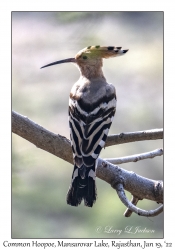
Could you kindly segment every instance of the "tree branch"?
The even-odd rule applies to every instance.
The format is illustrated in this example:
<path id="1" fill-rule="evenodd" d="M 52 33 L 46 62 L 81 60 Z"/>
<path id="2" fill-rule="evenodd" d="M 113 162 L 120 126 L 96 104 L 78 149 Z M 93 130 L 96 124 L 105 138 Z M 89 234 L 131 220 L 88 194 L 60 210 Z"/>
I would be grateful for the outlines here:
<path id="1" fill-rule="evenodd" d="M 125 189 L 130 192 L 134 196 L 139 198 L 137 199 L 147 199 L 155 201 L 159 203 L 163 203 L 163 185 L 162 181 L 157 181 L 145 178 L 134 173 L 123 169 L 108 162 L 99 158 L 98 163 L 96 174 L 99 178 L 109 183 L 116 190 L 117 185 L 122 183 Z M 63 136 L 57 135 L 49 131 L 25 117 L 15 112 L 12 112 L 12 132 L 20 136 L 29 141 L 38 147 L 70 163 L 73 163 L 72 152 L 69 140 Z M 128 136 L 127 142 L 133 141 L 132 136 L 133 136 L 135 142 L 137 140 L 136 135 L 138 133 L 138 140 L 149 138 L 144 134 L 149 134 L 150 139 L 150 132 L 152 135 L 152 131 L 147 133 L 145 130 L 141 137 L 140 132 L 133 133 L 124 133 L 124 135 Z M 117 139 L 119 145 L 119 142 L 124 143 L 123 138 Z M 161 131 L 157 132 L 154 133 L 160 133 L 156 138 L 160 139 Z"/>
<path id="2" fill-rule="evenodd" d="M 133 196 L 138 197 L 141 201 L 143 198 L 155 201 L 159 203 L 163 203 L 163 182 L 161 181 L 157 181 L 146 178 L 135 173 L 121 168 L 110 163 L 100 158 L 98 160 L 98 165 L 96 173 L 97 177 L 98 177 L 108 183 L 116 190 L 116 186 L 120 183 L 122 183 L 125 189 L 126 190 L 130 192 Z"/>
<path id="3" fill-rule="evenodd" d="M 139 200 L 138 197 L 132 196 L 131 203 L 136 206 Z M 125 218 L 126 217 L 130 217 L 132 213 L 132 212 L 128 207 L 127 209 L 124 213 Z"/>
<path id="4" fill-rule="evenodd" d="M 123 186 L 120 182 L 118 185 L 117 183 L 116 190 L 118 195 L 123 204 L 131 211 L 134 212 L 140 216 L 152 217 L 157 215 L 161 213 L 163 210 L 163 205 L 162 205 L 159 207 L 153 210 L 151 210 L 147 211 L 136 207 L 133 203 L 134 202 L 129 202 L 129 201 L 126 196 L 124 190 Z"/>
<path id="5" fill-rule="evenodd" d="M 121 164 L 131 162 L 135 162 L 146 159 L 150 158 L 154 158 L 154 157 L 163 155 L 163 149 L 161 148 L 159 149 L 158 149 L 148 152 L 140 154 L 137 154 L 129 156 L 117 158 L 107 158 L 104 160 L 108 161 L 113 164 Z"/>
<path id="6" fill-rule="evenodd" d="M 47 130 L 41 126 L 35 123 L 26 117 L 21 115 L 16 112 L 12 111 L 12 132 L 31 142 L 39 148 L 44 150 L 68 162 L 72 164 L 73 164 L 72 151 L 71 149 L 70 142 L 66 137 L 59 135 L 57 135 Z"/>
<path id="7" fill-rule="evenodd" d="M 112 135 L 109 135 L 105 144 L 105 147 L 114 145 L 126 143 L 131 142 L 147 140 L 152 140 L 163 139 L 163 129 L 153 129 L 151 130 L 140 131 L 134 132 L 129 132 Z"/>

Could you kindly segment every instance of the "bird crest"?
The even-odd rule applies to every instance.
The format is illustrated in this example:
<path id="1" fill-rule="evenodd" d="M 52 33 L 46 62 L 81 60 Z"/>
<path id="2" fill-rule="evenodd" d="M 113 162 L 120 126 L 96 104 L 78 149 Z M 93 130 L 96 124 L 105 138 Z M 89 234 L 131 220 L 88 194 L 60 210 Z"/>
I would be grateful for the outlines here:
<path id="1" fill-rule="evenodd" d="M 77 59 L 81 58 L 85 60 L 89 58 L 89 59 L 102 58 L 107 58 L 114 57 L 125 54 L 128 50 L 121 50 L 122 47 L 108 46 L 102 46 L 98 45 L 96 46 L 89 46 L 81 50 L 76 54 L 75 59 Z"/>

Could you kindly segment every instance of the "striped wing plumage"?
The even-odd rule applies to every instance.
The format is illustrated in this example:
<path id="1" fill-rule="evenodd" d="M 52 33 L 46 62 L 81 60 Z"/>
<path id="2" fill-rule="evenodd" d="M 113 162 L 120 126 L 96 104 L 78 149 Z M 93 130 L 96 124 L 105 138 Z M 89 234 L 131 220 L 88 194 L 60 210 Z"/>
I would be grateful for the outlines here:
<path id="1" fill-rule="evenodd" d="M 109 98 L 105 101 L 105 96 L 103 101 L 95 107 L 93 107 L 93 110 L 89 112 L 83 109 L 84 105 L 80 105 L 80 101 L 70 98 L 69 103 L 69 117 L 70 135 L 74 161 L 74 169 L 72 177 L 72 182 L 68 192 L 67 200 L 68 204 L 72 204 L 72 203 L 76 206 L 81 203 L 83 198 L 86 206 L 92 206 L 96 199 L 95 173 L 97 160 L 102 148 L 104 147 L 110 126 L 111 126 L 115 112 L 116 106 L 116 98 L 114 95 Z"/>

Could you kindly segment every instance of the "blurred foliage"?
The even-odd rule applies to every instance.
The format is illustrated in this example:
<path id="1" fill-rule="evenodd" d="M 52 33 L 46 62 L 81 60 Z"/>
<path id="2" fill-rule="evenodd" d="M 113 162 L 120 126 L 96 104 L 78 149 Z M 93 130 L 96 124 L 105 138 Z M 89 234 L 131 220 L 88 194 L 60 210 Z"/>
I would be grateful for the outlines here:
<path id="1" fill-rule="evenodd" d="M 72 86 L 79 76 L 78 70 L 71 63 L 40 70 L 41 66 L 54 61 L 74 56 L 78 51 L 87 46 L 100 44 L 106 46 L 110 45 L 121 46 L 129 51 L 125 56 L 104 61 L 104 76 L 116 86 L 118 99 L 116 115 L 110 133 L 116 133 L 159 128 L 163 127 L 163 12 L 12 12 L 12 109 L 28 117 L 45 128 L 56 133 L 69 137 L 67 114 L 69 93 Z M 13 134 L 12 139 L 12 238 L 19 238 L 159 238 L 163 237 L 163 214 L 153 218 L 144 218 L 133 214 L 130 219 L 122 216 L 126 208 L 120 201 L 115 191 L 104 181 L 97 179 L 98 199 L 93 209 L 82 206 L 76 208 L 68 206 L 66 202 L 66 194 L 70 183 L 73 166 L 52 155 L 37 148 L 32 144 L 18 136 Z M 101 157 L 117 157 L 146 152 L 158 148 L 162 147 L 162 140 L 156 141 L 145 141 L 119 145 L 107 148 L 101 153 Z M 138 162 L 120 165 L 121 167 L 135 172 L 148 178 L 157 179 L 163 179 L 163 161 L 161 156 L 156 158 Z M 156 231 L 153 233 L 145 233 L 127 234 L 105 233 L 104 229 L 109 226 L 116 230 L 124 230 L 128 226 L 145 228 Z M 139 202 L 138 206 L 144 209 L 152 209 L 159 206 L 153 202 L 145 200 Z M 97 232 L 98 226 L 102 226 L 102 232 Z M 127 193 L 128 197 L 132 196 Z"/>

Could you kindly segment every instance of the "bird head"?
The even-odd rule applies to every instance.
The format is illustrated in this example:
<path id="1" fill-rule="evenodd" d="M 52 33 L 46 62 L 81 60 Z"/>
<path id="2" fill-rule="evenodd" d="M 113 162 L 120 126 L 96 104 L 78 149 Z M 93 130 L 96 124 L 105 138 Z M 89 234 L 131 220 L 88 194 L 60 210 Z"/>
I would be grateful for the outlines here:
<path id="1" fill-rule="evenodd" d="M 62 60 L 57 61 L 46 65 L 40 68 L 43 68 L 54 65 L 59 64 L 66 63 L 70 62 L 75 63 L 79 66 L 92 65 L 92 66 L 96 65 L 96 63 L 100 61 L 101 63 L 103 58 L 108 58 L 120 56 L 125 54 L 128 50 L 121 50 L 122 47 L 107 46 L 109 47 L 102 46 L 96 45 L 98 46 L 89 46 L 81 50 L 76 54 L 74 58 L 70 58 Z"/>

